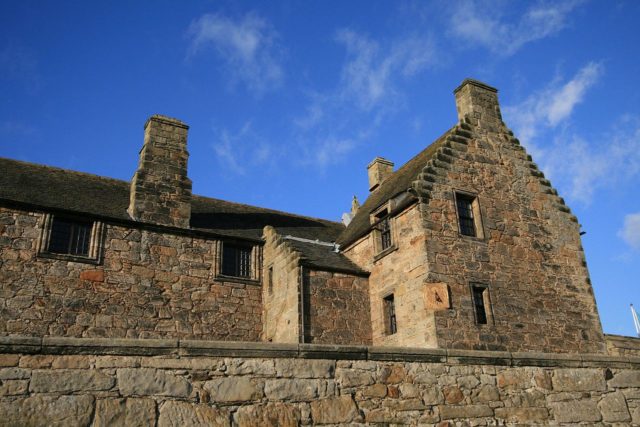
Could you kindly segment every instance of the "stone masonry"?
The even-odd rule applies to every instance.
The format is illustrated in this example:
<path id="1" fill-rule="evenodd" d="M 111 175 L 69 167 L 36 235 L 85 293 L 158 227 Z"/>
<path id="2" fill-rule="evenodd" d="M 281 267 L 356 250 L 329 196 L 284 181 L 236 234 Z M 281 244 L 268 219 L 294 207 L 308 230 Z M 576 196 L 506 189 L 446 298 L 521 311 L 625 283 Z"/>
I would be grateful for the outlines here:
<path id="1" fill-rule="evenodd" d="M 62 425 L 67 426 L 287 426 L 310 425 L 390 425 L 453 426 L 498 425 L 619 426 L 640 424 L 640 358 L 587 355 L 569 355 L 562 357 L 554 354 L 400 349 L 283 344 L 233 343 L 157 340 L 113 340 L 54 338 L 44 339 L 5 337 L 0 342 L 0 424 L 10 426 Z"/>
<path id="2" fill-rule="evenodd" d="M 36 249 L 44 214 L 0 208 L 0 284 L 0 335 L 13 335 L 134 338 L 167 338 L 171 337 L 228 340 L 258 340 L 262 327 L 261 288 L 258 283 L 229 281 L 216 276 L 219 245 L 217 239 L 125 227 L 106 224 L 104 260 L 99 266 L 57 259 L 39 258 Z"/>

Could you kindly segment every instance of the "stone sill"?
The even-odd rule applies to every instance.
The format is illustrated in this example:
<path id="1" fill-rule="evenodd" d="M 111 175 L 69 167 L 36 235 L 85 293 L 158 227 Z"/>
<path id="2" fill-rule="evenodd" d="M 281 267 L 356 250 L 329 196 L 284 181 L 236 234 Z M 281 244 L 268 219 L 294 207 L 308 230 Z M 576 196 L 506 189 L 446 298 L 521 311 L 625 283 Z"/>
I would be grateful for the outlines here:
<path id="1" fill-rule="evenodd" d="M 391 246 L 380 252 L 375 255 L 374 256 L 373 261 L 375 262 L 383 258 L 389 254 L 397 250 L 398 248 L 396 244 L 392 244 Z"/>
<path id="2" fill-rule="evenodd" d="M 251 285 L 261 285 L 261 281 L 259 279 L 239 277 L 240 276 L 232 276 L 219 274 L 215 276 L 215 280 L 223 282 L 227 282 L 244 284 Z"/>
<path id="3" fill-rule="evenodd" d="M 612 356 L 601 354 L 578 354 L 523 352 L 504 352 L 446 349 L 430 349 L 395 347 L 352 346 L 224 341 L 209 341 L 166 339 L 120 339 L 98 338 L 46 337 L 4 336 L 0 338 L 0 354 L 120 355 L 192 357 L 192 356 L 213 357 L 284 358 L 387 361 L 444 363 L 452 365 L 463 364 L 479 364 L 507 366 L 567 367 L 586 368 L 602 367 L 617 368 L 640 368 L 640 356 Z"/>

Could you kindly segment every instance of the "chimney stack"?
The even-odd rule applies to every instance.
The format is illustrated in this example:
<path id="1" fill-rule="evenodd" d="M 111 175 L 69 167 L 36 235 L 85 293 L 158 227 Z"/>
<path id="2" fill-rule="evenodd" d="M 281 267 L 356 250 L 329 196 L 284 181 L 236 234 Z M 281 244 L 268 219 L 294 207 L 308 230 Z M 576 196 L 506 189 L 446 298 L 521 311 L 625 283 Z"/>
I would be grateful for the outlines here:
<path id="1" fill-rule="evenodd" d="M 376 157 L 367 167 L 368 171 L 369 185 L 370 186 L 369 191 L 374 191 L 382 182 L 385 179 L 393 173 L 393 169 L 394 163 L 388 160 L 381 157 Z"/>
<path id="2" fill-rule="evenodd" d="M 476 126 L 490 130 L 496 131 L 502 124 L 502 119 L 497 94 L 497 89 L 477 80 L 466 78 L 454 91 L 459 122 L 465 119 L 470 120 L 470 123 Z"/>
<path id="3" fill-rule="evenodd" d="M 147 120 L 145 125 L 144 144 L 140 152 L 138 168 L 131 180 L 129 214 L 135 220 L 169 226 L 184 228 L 189 228 L 191 213 L 191 193 L 192 185 L 191 181 L 187 176 L 187 167 L 188 153 L 186 149 L 188 126 L 179 120 L 161 115 L 154 115 Z"/>

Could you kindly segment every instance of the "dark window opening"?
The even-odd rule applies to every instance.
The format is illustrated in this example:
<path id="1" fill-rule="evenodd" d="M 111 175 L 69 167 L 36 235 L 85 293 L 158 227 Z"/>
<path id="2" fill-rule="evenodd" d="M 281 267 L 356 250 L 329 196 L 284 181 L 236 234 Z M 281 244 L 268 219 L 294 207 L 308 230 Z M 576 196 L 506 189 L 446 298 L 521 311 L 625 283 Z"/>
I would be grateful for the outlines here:
<path id="1" fill-rule="evenodd" d="M 456 202 L 461 234 L 474 237 L 477 235 L 476 231 L 474 215 L 473 209 L 474 197 L 464 195 L 460 194 L 456 194 Z"/>
<path id="2" fill-rule="evenodd" d="M 248 278 L 251 276 L 251 267 L 250 263 L 251 255 L 251 247 L 238 246 L 224 243 L 223 245 L 222 268 L 222 274 L 229 276 Z"/>
<path id="3" fill-rule="evenodd" d="M 272 294 L 273 292 L 273 266 L 270 266 L 268 270 L 268 290 L 269 294 Z"/>
<path id="4" fill-rule="evenodd" d="M 90 248 L 91 234 L 93 226 L 93 222 L 75 220 L 54 216 L 52 220 L 50 236 L 47 251 L 53 253 L 88 257 Z"/>
<path id="5" fill-rule="evenodd" d="M 383 301 L 385 320 L 385 324 L 386 334 L 389 335 L 395 334 L 397 331 L 396 313 L 395 310 L 394 296 L 395 295 L 391 294 L 384 298 Z"/>
<path id="6" fill-rule="evenodd" d="M 390 219 L 387 212 L 389 211 L 385 210 L 376 215 L 376 218 L 378 221 L 377 229 L 380 234 L 380 251 L 383 251 L 387 249 L 392 246 L 391 224 Z"/>
<path id="7" fill-rule="evenodd" d="M 472 295 L 474 307 L 475 315 L 475 319 L 477 324 L 487 324 L 487 311 L 485 301 L 485 296 L 486 292 L 488 292 L 487 288 L 479 286 L 472 286 Z"/>

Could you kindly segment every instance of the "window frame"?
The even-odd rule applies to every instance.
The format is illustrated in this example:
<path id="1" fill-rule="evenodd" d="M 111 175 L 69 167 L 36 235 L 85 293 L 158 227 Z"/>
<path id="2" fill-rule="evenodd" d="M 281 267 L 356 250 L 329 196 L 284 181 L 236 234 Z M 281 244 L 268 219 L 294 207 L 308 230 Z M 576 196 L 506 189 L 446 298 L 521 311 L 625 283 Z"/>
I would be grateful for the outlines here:
<path id="1" fill-rule="evenodd" d="M 395 304 L 395 296 L 393 292 L 385 295 L 382 299 L 382 306 L 384 326 L 384 332 L 385 336 L 390 336 L 394 335 L 398 333 L 397 310 Z"/>
<path id="2" fill-rule="evenodd" d="M 494 320 L 489 285 L 474 282 L 469 284 L 471 298 L 471 302 L 473 310 L 474 323 L 479 327 L 485 327 L 494 325 Z M 477 293 L 478 289 L 480 292 L 481 301 L 484 313 L 485 322 L 480 322 L 480 313 L 478 311 L 478 305 Z"/>
<path id="3" fill-rule="evenodd" d="M 104 223 L 96 220 L 76 215 L 51 213 L 46 213 L 44 216 L 37 252 L 38 257 L 85 263 L 94 264 L 101 264 L 103 255 Z M 86 225 L 90 224 L 90 228 L 86 254 L 50 250 L 56 219 L 77 225 L 81 224 Z M 68 246 L 71 247 L 71 241 Z"/>
<path id="4" fill-rule="evenodd" d="M 454 190 L 453 195 L 453 199 L 454 209 L 456 214 L 458 234 L 465 238 L 484 240 L 485 236 L 483 225 L 481 208 L 479 198 L 477 194 L 461 190 Z M 472 217 L 470 218 L 462 217 L 460 212 L 459 201 L 462 200 L 468 200 L 470 203 L 470 210 Z M 474 227 L 474 234 L 472 235 L 464 233 L 462 224 L 464 219 L 471 219 Z"/>
<path id="5" fill-rule="evenodd" d="M 243 241 L 229 240 L 220 240 L 218 246 L 217 264 L 215 277 L 224 281 L 234 281 L 244 283 L 259 283 L 260 279 L 259 275 L 261 262 L 260 256 L 259 245 Z M 225 270 L 225 247 L 229 248 L 230 247 L 246 249 L 248 254 L 248 270 L 246 276 L 242 275 L 228 274 L 229 272 Z"/>
<path id="6" fill-rule="evenodd" d="M 372 229 L 374 252 L 374 262 L 397 249 L 397 240 L 395 232 L 395 217 L 391 215 L 392 209 L 391 201 L 389 201 L 372 212 L 370 216 L 370 221 Z M 385 241 L 389 242 L 385 245 Z M 384 230 L 380 228 L 383 226 Z"/>

